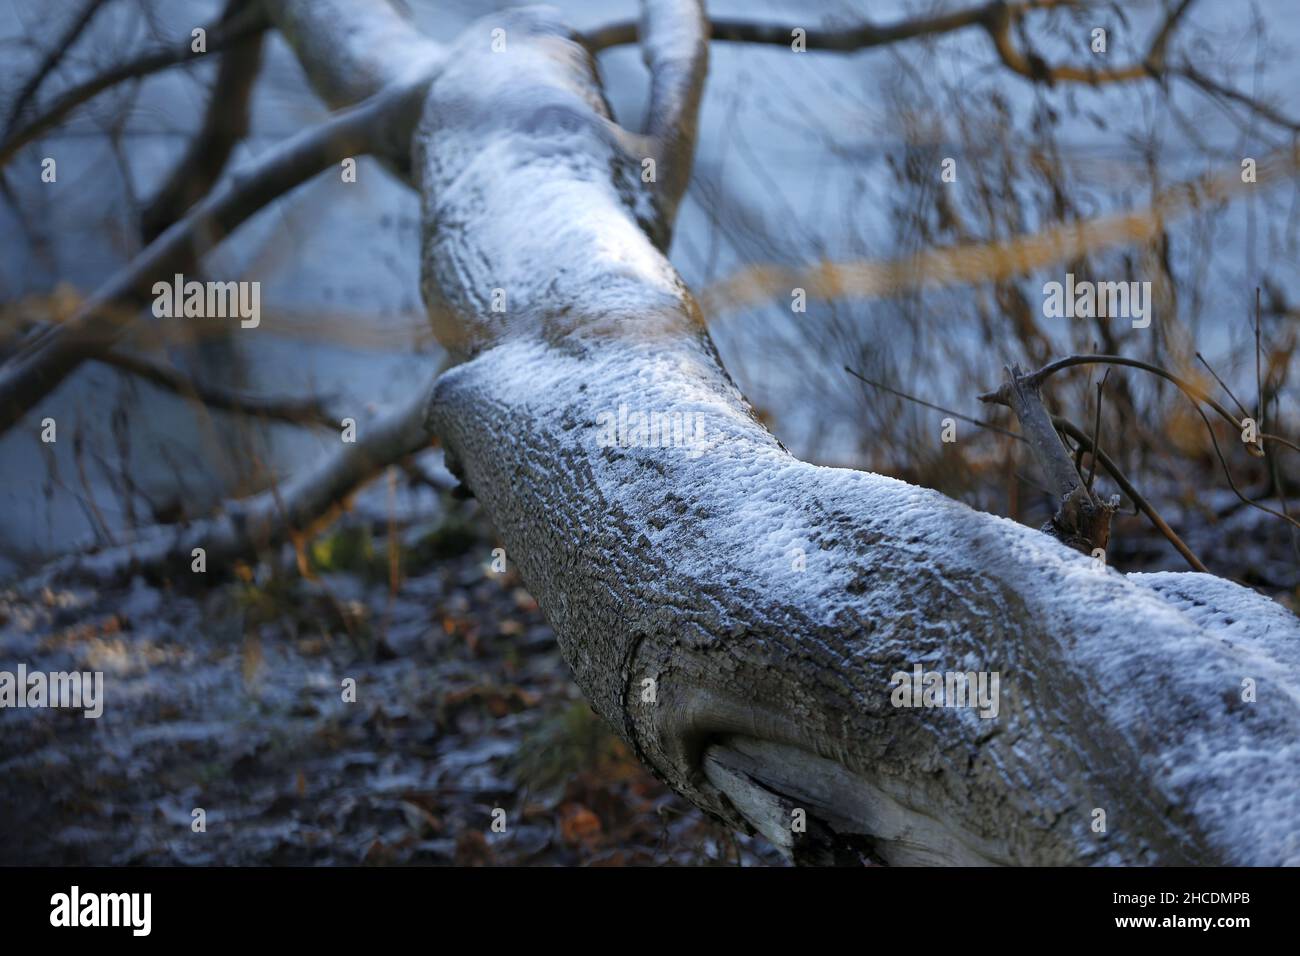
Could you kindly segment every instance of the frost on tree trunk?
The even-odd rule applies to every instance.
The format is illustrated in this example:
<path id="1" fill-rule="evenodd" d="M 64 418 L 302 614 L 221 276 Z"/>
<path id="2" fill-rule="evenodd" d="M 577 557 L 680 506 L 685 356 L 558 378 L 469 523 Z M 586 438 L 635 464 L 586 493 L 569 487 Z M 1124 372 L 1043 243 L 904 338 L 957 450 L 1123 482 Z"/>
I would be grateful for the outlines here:
<path id="1" fill-rule="evenodd" d="M 859 854 L 892 862 L 1033 864 L 1114 863 L 1300 863 L 1300 623 L 1279 605 L 1231 583 L 1202 574 L 1122 575 L 1038 532 L 887 477 L 800 463 L 760 423 L 721 365 L 690 294 L 662 252 L 687 177 L 706 45 L 696 4 L 650 4 L 641 32 L 653 81 L 647 135 L 630 134 L 612 121 L 591 58 L 553 11 L 540 7 L 495 14 L 474 24 L 446 50 L 383 26 L 433 77 L 412 146 L 411 179 L 422 197 L 424 294 L 436 333 L 459 363 L 436 383 L 428 414 L 454 468 L 480 500 L 554 628 L 565 656 L 588 699 L 656 773 L 702 808 L 738 827 L 757 828 L 798 859 L 838 860 Z M 410 82 L 410 69 L 351 47 L 342 3 L 266 1 L 314 80 L 333 102 L 349 102 L 390 82 Z M 895 707 L 893 675 L 923 671 L 997 673 L 997 716 L 969 708 Z M 639 433 L 638 415 L 667 422 L 667 436 Z M 656 182 L 642 182 L 645 158 L 656 159 Z"/>

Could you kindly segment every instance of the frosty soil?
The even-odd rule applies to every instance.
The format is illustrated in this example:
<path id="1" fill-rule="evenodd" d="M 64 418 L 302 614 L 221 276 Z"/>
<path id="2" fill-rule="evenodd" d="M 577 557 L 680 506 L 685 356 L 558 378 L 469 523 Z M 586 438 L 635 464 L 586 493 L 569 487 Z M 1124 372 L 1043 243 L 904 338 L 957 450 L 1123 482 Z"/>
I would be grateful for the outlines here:
<path id="1" fill-rule="evenodd" d="M 781 860 L 761 838 L 734 837 L 652 779 L 580 698 L 536 605 L 512 573 L 492 574 L 492 545 L 474 526 L 449 519 L 399 530 L 408 574 L 391 598 L 388 578 L 366 563 L 386 564 L 387 543 L 364 527 L 339 527 L 312 546 L 313 581 L 260 566 L 233 581 L 214 581 L 201 593 L 143 583 L 92 595 L 77 591 L 0 593 L 0 656 L 48 671 L 75 668 L 105 672 L 111 704 L 98 722 L 61 710 L 0 711 L 0 864 L 340 865 L 373 864 L 773 864 Z M 338 687 L 345 676 L 357 681 L 357 703 L 343 704 Z M 490 831 L 494 807 L 505 810 L 506 833 Z M 206 833 L 192 831 L 194 808 L 206 810 Z"/>

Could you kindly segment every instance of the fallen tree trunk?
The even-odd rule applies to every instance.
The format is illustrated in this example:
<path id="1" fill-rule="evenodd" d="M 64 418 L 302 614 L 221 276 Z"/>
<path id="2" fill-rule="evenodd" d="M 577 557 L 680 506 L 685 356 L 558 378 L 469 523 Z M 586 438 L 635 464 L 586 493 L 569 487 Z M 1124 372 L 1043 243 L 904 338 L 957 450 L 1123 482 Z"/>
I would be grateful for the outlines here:
<path id="1" fill-rule="evenodd" d="M 594 706 L 670 786 L 733 826 L 758 828 L 798 859 L 861 854 L 891 862 L 1030 864 L 1111 863 L 1300 863 L 1300 621 L 1267 598 L 1201 573 L 1123 576 L 1037 532 L 886 477 L 800 463 L 762 426 L 719 362 L 691 295 L 653 240 L 667 234 L 684 176 L 643 185 L 638 140 L 612 122 L 588 53 L 551 10 L 496 13 L 471 26 L 447 53 L 430 87 L 411 168 L 424 208 L 424 294 L 438 336 L 460 362 L 436 384 L 428 414 L 454 469 L 478 496 L 551 623 L 578 682 Z M 648 124 L 663 142 L 691 143 L 697 94 L 663 76 L 704 77 L 697 5 L 648 4 L 654 19 L 640 34 L 666 45 L 647 56 L 665 109 Z M 333 99 L 349 86 L 336 72 L 357 57 L 315 52 L 348 41 L 334 30 L 331 2 L 266 1 L 315 80 Z M 984 720 L 971 708 L 896 706 L 895 675 L 915 670 L 998 675 L 996 715 Z M 619 427 L 637 417 L 669 423 L 654 435 Z M 492 31 L 500 29 L 506 48 L 494 53 Z"/>

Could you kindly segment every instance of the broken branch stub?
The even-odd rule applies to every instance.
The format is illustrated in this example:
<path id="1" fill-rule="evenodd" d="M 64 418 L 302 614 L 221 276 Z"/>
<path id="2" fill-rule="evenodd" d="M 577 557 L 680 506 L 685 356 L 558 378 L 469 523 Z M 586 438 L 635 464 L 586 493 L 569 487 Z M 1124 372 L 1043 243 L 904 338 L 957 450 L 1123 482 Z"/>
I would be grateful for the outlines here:
<path id="1" fill-rule="evenodd" d="M 1116 509 L 1114 501 L 1103 501 L 1089 491 L 1062 441 L 1042 400 L 1038 383 L 1016 364 L 1008 369 L 1008 380 L 994 392 L 980 396 L 980 401 L 1008 406 L 1019 420 L 1026 441 L 1060 503 L 1057 511 L 1041 530 L 1084 554 L 1104 553 L 1109 542 L 1111 521 Z"/>

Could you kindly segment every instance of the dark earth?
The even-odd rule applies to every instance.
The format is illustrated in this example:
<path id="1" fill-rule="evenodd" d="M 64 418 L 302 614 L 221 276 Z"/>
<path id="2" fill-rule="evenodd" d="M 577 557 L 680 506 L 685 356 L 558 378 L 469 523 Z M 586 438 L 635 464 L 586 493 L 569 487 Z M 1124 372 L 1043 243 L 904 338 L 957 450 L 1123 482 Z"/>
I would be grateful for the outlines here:
<path id="1" fill-rule="evenodd" d="M 241 566 L 227 580 L 134 582 L 116 590 L 14 587 L 0 595 L 0 669 L 104 671 L 104 714 L 97 720 L 67 709 L 0 710 L 0 864 L 299 865 L 756 865 L 782 862 L 771 845 L 716 825 L 653 778 L 588 706 L 570 677 L 549 627 L 514 571 L 492 572 L 492 543 L 469 503 L 449 503 L 442 520 L 395 530 L 353 515 L 278 565 Z M 356 680 L 356 702 L 343 702 L 343 679 Z M 493 832 L 493 810 L 504 810 L 505 832 Z M 205 811 L 206 832 L 194 831 L 195 808 Z"/>

